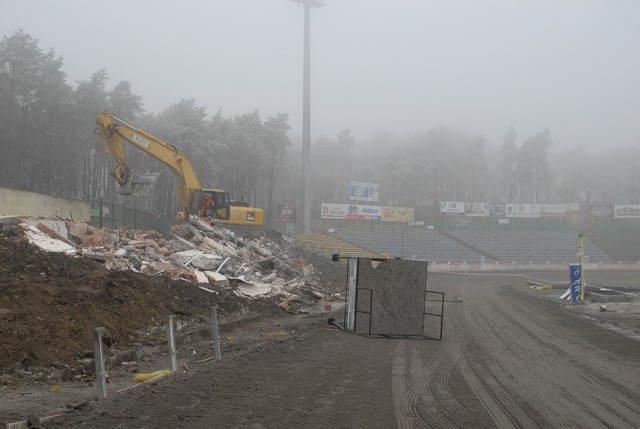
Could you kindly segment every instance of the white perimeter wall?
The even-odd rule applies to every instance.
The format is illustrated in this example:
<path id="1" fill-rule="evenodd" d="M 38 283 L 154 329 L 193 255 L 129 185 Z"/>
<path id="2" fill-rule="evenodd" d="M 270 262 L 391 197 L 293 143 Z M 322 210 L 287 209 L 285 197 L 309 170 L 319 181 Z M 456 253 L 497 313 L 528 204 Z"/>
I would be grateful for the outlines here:
<path id="1" fill-rule="evenodd" d="M 0 216 L 56 217 L 57 216 L 64 219 L 72 219 L 77 222 L 90 222 L 90 206 L 89 202 L 63 198 L 59 198 L 26 191 L 4 188 L 0 188 Z"/>
<path id="2" fill-rule="evenodd" d="M 480 272 L 503 271 L 567 271 L 570 263 L 533 263 L 516 262 L 512 263 L 457 263 L 453 264 L 445 263 L 429 263 L 428 268 L 429 272 Z M 640 262 L 613 262 L 609 263 L 585 263 L 584 266 L 585 271 L 640 271 Z"/>

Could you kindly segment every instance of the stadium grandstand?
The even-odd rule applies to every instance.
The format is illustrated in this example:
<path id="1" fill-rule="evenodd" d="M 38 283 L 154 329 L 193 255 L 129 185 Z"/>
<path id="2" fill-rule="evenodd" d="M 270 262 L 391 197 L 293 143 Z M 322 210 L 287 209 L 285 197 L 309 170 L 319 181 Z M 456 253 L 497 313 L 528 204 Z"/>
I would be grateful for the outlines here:
<path id="1" fill-rule="evenodd" d="M 405 259 L 458 263 L 497 262 L 556 262 L 569 263 L 577 260 L 579 248 L 578 229 L 566 226 L 555 226 L 551 228 L 536 226 L 519 227 L 501 230 L 489 228 L 464 226 L 441 225 L 436 227 L 366 228 L 338 229 L 333 235 L 340 240 L 378 254 Z M 592 232 L 588 227 L 584 235 L 584 257 L 587 262 L 640 262 L 640 231 L 635 228 L 625 231 L 616 231 L 614 226 L 596 228 Z"/>
<path id="2" fill-rule="evenodd" d="M 580 233 L 584 238 L 584 261 L 594 263 L 640 263 L 640 205 L 591 205 L 583 208 L 578 204 L 488 204 L 441 201 L 439 216 L 408 210 L 399 217 L 396 209 L 366 205 L 328 204 L 316 226 L 316 230 L 327 231 L 338 242 L 326 244 L 325 253 L 328 247 L 337 247 L 339 241 L 355 246 L 351 254 L 355 255 L 367 251 L 387 257 L 428 261 L 439 263 L 576 263 L 580 257 Z M 328 242 L 327 237 L 315 240 L 320 245 Z M 416 213 L 418 219 L 430 219 L 430 225 L 423 221 L 414 221 Z M 398 221 L 404 216 L 408 216 L 406 221 Z M 374 217 L 368 212 L 379 213 Z M 357 214 L 350 213 L 357 209 Z"/>

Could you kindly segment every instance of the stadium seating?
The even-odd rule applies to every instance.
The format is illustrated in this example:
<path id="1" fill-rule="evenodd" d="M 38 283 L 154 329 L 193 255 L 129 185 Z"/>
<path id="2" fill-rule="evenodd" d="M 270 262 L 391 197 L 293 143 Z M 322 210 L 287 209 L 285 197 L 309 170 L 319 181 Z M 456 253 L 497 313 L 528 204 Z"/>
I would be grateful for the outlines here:
<path id="1" fill-rule="evenodd" d="M 433 262 L 479 262 L 487 259 L 486 256 L 459 242 L 446 236 L 438 230 L 432 229 L 407 229 L 409 230 L 391 231 L 341 231 L 337 233 L 337 237 L 343 240 L 371 250 L 375 252 L 389 255 L 393 257 L 400 257 L 404 259 L 425 260 Z"/>
<path id="2" fill-rule="evenodd" d="M 586 237 L 608 255 L 615 261 L 636 262 L 640 261 L 640 231 L 627 231 L 621 232 L 615 231 L 613 232 L 590 232 L 586 234 Z"/>
<path id="3" fill-rule="evenodd" d="M 379 253 L 372 249 L 350 243 L 324 233 L 312 233 L 310 234 L 300 234 L 293 237 L 296 241 L 322 254 L 330 255 L 337 253 L 342 257 L 353 257 L 383 258 L 387 256 Z"/>
<path id="4" fill-rule="evenodd" d="M 570 231 L 504 231 L 458 230 L 442 231 L 435 229 L 420 228 L 391 231 L 377 230 L 337 231 L 336 238 L 377 254 L 408 259 L 456 263 L 465 262 L 578 262 L 579 245 L 577 233 Z M 585 260 L 591 262 L 610 262 L 612 259 L 585 236 Z M 638 255 L 640 261 L 640 249 Z"/>
<path id="5" fill-rule="evenodd" d="M 525 262 L 569 262 L 578 260 L 579 243 L 577 234 L 573 232 L 549 231 L 491 231 L 469 230 L 454 230 L 446 233 L 450 236 L 490 256 L 494 260 L 504 262 L 512 261 Z M 611 258 L 585 238 L 585 259 L 592 262 L 610 262 Z"/>

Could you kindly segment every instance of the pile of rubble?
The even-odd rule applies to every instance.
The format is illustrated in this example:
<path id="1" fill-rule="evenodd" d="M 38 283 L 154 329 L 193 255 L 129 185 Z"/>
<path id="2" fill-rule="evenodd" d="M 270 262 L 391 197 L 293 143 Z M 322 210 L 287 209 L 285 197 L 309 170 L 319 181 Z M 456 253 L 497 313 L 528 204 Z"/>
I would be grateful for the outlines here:
<path id="1" fill-rule="evenodd" d="M 38 219 L 23 219 L 20 225 L 30 242 L 47 251 L 61 252 L 70 255 L 80 255 L 103 262 L 108 269 L 119 271 L 129 270 L 152 276 L 162 276 L 175 280 L 186 280 L 206 291 L 216 294 L 223 289 L 248 299 L 264 297 L 278 299 L 280 308 L 288 312 L 302 312 L 305 303 L 316 302 L 322 307 L 326 302 L 340 299 L 340 294 L 332 294 L 330 289 L 320 282 L 318 269 L 311 263 L 307 263 L 308 253 L 303 252 L 290 238 L 274 233 L 255 234 L 251 239 L 239 237 L 227 228 L 210 225 L 194 218 L 190 222 L 175 226 L 170 237 L 164 237 L 155 232 L 120 229 L 99 229 L 86 224 L 66 221 Z"/>

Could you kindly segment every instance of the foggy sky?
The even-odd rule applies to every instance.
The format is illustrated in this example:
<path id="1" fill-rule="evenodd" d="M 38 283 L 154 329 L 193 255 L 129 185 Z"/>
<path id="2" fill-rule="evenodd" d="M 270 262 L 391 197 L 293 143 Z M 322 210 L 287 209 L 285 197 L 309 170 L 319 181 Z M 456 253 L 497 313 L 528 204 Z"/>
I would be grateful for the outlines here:
<path id="1" fill-rule="evenodd" d="M 405 135 L 441 126 L 462 129 L 473 135 L 484 134 L 490 144 L 500 144 L 508 126 L 516 127 L 518 143 L 549 127 L 555 149 L 569 149 L 581 145 L 588 147 L 640 146 L 640 2 L 636 0 L 463 1 L 447 0 L 324 0 L 325 6 L 311 11 L 311 135 L 334 138 L 342 129 L 350 129 L 357 140 L 367 139 L 378 129 Z M 19 28 L 39 40 L 39 47 L 63 56 L 67 82 L 74 85 L 104 67 L 109 74 L 108 90 L 122 80 L 130 81 L 134 93 L 143 97 L 145 111 L 157 113 L 182 99 L 193 98 L 212 115 L 221 108 L 225 117 L 258 109 L 263 119 L 281 112 L 290 114 L 291 137 L 302 135 L 303 8 L 290 0 L 108 0 L 0 0 L 0 36 L 9 36 Z"/>

